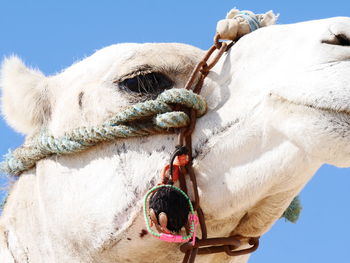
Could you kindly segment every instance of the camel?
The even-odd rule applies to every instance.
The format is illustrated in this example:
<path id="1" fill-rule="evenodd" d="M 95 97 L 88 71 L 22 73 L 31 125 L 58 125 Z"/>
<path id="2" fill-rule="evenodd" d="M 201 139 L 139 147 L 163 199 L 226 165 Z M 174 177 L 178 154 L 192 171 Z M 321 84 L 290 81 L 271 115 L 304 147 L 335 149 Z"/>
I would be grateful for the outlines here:
<path id="1" fill-rule="evenodd" d="M 260 236 L 267 232 L 322 164 L 327 163 L 342 167 L 349 167 L 349 108 L 347 90 L 350 86 L 349 70 L 350 44 L 350 18 L 337 17 L 288 25 L 275 25 L 257 30 L 241 38 L 209 73 L 201 93 L 208 103 L 208 112 L 199 119 L 193 135 L 194 161 L 202 207 L 206 217 L 209 235 L 213 237 L 234 234 L 250 237 Z M 8 263 L 21 262 L 68 262 L 72 263 L 119 262 L 181 262 L 182 255 L 178 250 L 178 244 L 162 242 L 146 233 L 142 215 L 142 198 L 149 188 L 156 184 L 161 170 L 175 148 L 176 134 L 161 134 L 150 136 L 103 143 L 81 153 L 51 157 L 39 161 L 33 169 L 23 173 L 11 190 L 0 220 L 0 261 Z M 28 140 L 44 127 L 57 137 L 76 127 L 99 124 L 128 105 L 155 97 L 166 88 L 182 88 L 193 67 L 202 58 L 203 50 L 183 44 L 119 44 L 107 47 L 53 76 L 44 76 L 40 71 L 27 68 L 19 58 L 11 57 L 3 62 L 1 77 L 3 111 L 7 122 L 16 130 L 27 135 Z M 249 255 L 231 258 L 222 253 L 198 257 L 196 262 L 221 262 L 244 263 L 249 259 Z M 144 75 L 157 80 L 152 87 L 139 84 Z"/>

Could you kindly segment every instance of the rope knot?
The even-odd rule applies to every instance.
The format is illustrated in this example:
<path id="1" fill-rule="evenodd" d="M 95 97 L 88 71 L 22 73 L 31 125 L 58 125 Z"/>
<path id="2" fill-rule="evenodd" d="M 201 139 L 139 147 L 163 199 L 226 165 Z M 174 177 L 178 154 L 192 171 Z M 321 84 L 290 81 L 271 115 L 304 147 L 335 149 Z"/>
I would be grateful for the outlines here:
<path id="1" fill-rule="evenodd" d="M 272 25 L 276 22 L 278 16 L 277 16 L 271 11 L 264 14 L 255 14 L 250 11 L 241 11 L 237 9 L 233 9 L 227 14 L 226 19 L 221 20 L 217 23 L 216 32 L 220 35 L 220 39 L 227 40 L 237 41 L 241 37 L 261 27 Z"/>

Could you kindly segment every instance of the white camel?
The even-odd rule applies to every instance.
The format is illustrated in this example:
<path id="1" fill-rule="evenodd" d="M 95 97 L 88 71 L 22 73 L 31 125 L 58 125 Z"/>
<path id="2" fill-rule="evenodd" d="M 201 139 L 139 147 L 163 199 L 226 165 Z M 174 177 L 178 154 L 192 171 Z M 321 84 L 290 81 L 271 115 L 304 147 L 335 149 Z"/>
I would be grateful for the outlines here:
<path id="1" fill-rule="evenodd" d="M 198 120 L 193 139 L 195 154 L 194 164 L 201 196 L 201 204 L 207 220 L 209 236 L 227 236 L 233 233 L 249 237 L 262 235 L 270 228 L 321 165 L 327 163 L 342 167 L 350 167 L 350 106 L 349 102 L 350 74 L 350 18 L 339 17 L 288 25 L 276 25 L 260 29 L 241 38 L 219 62 L 207 77 L 201 94 L 206 98 L 209 107 L 207 114 Z M 147 190 L 158 181 L 159 174 L 174 148 L 176 135 L 155 135 L 146 137 L 104 143 L 82 153 L 48 158 L 37 163 L 36 168 L 22 174 L 11 190 L 0 223 L 0 262 L 54 262 L 87 263 L 100 262 L 180 262 L 182 256 L 178 251 L 178 245 L 162 242 L 143 232 L 145 228 L 141 213 L 142 199 Z M 3 108 L 6 119 L 11 126 L 29 137 L 44 127 L 57 137 L 77 126 L 99 124 L 125 106 L 153 96 L 164 88 L 181 88 L 193 67 L 204 53 L 199 49 L 181 44 L 121 44 L 108 47 L 73 65 L 58 75 L 47 77 L 38 71 L 29 69 L 15 56 L 4 61 L 2 72 Z M 141 92 L 133 80 L 135 75 L 156 74 L 157 87 L 147 93 Z M 208 256 L 198 256 L 198 262 L 247 262 L 249 255 L 231 258 L 222 253 Z"/>

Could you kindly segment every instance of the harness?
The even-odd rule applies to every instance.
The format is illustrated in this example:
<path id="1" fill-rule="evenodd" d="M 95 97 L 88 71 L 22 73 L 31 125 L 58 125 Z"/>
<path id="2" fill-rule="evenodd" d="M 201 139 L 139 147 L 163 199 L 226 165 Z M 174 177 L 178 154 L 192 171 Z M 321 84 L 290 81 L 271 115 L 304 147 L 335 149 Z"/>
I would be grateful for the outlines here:
<path id="1" fill-rule="evenodd" d="M 235 256 L 247 254 L 256 250 L 259 245 L 259 237 L 248 237 L 234 236 L 214 238 L 208 238 L 207 230 L 204 213 L 200 206 L 200 200 L 198 192 L 198 188 L 195 174 L 193 169 L 192 146 L 192 134 L 195 128 L 196 122 L 196 113 L 193 109 L 183 108 L 182 111 L 187 112 L 190 119 L 189 127 L 181 129 L 178 135 L 178 143 L 174 155 L 179 156 L 175 153 L 180 148 L 186 149 L 187 155 L 189 159 L 185 165 L 176 168 L 178 172 L 177 176 L 180 183 L 180 188 L 174 188 L 174 190 L 187 194 L 188 190 L 185 177 L 188 176 L 191 182 L 194 197 L 193 206 L 198 216 L 198 220 L 201 232 L 201 238 L 196 237 L 196 235 L 190 231 L 191 239 L 189 236 L 183 237 L 176 235 L 162 239 L 160 234 L 154 235 L 154 232 L 150 229 L 147 212 L 146 213 L 147 201 L 152 192 L 157 191 L 163 187 L 171 187 L 174 182 L 173 175 L 173 162 L 174 158 L 171 158 L 170 164 L 165 167 L 170 167 L 169 178 L 170 183 L 164 183 L 164 178 L 161 184 L 151 189 L 144 198 L 144 215 L 147 227 L 151 234 L 167 242 L 186 242 L 180 246 L 180 251 L 184 253 L 183 263 L 191 263 L 195 261 L 196 255 L 210 254 L 224 252 L 230 256 Z M 230 49 L 234 42 L 229 43 L 220 41 L 220 35 L 216 34 L 214 38 L 214 43 L 207 52 L 201 61 L 197 64 L 185 86 L 184 89 L 190 90 L 193 86 L 193 92 L 199 95 L 205 79 L 209 72 L 216 64 L 224 53 Z M 246 239 L 251 246 L 249 249 L 238 249 L 241 245 Z M 190 221 L 190 224 L 195 225 L 195 221 Z M 193 84 L 197 79 L 197 84 Z"/>

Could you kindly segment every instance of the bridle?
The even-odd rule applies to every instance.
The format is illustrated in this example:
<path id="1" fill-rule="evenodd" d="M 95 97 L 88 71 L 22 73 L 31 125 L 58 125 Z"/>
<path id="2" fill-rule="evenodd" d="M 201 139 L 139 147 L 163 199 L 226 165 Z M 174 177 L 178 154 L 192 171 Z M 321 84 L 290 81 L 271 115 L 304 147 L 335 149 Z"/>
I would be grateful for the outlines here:
<path id="1" fill-rule="evenodd" d="M 184 253 L 183 263 L 194 263 L 197 254 L 201 255 L 219 253 L 223 252 L 230 256 L 238 256 L 254 252 L 259 247 L 259 237 L 245 237 L 234 235 L 227 237 L 208 238 L 207 228 L 204 213 L 200 205 L 200 200 L 198 192 L 198 187 L 195 173 L 193 168 L 192 141 L 192 134 L 196 125 L 196 111 L 182 106 L 177 106 L 176 110 L 185 111 L 190 118 L 190 124 L 185 128 L 180 129 L 178 133 L 178 143 L 175 152 L 172 156 L 170 163 L 170 171 L 171 177 L 173 172 L 173 165 L 174 157 L 177 155 L 178 149 L 185 149 L 189 158 L 188 162 L 180 168 L 179 182 L 181 191 L 187 194 L 188 190 L 185 177 L 187 176 L 191 182 L 192 190 L 194 196 L 193 205 L 193 209 L 197 213 L 199 224 L 201 231 L 201 238 L 195 237 L 180 246 L 180 251 Z M 229 43 L 220 41 L 220 35 L 216 34 L 214 38 L 214 43 L 206 53 L 201 61 L 196 65 L 187 82 L 184 89 L 191 90 L 196 94 L 200 94 L 204 81 L 210 71 L 217 63 L 225 52 L 227 52 L 235 42 L 233 40 Z M 248 248 L 240 249 L 244 240 L 251 246 Z M 182 242 L 181 241 L 172 241 L 174 242 Z"/>
<path id="2" fill-rule="evenodd" d="M 259 244 L 259 237 L 248 238 L 248 242 L 251 246 L 249 249 L 239 249 L 243 240 L 247 238 L 236 236 L 213 238 L 208 238 L 207 230 L 204 213 L 200 205 L 200 201 L 195 173 L 193 168 L 192 147 L 192 134 L 195 128 L 196 122 L 195 112 L 192 108 L 189 115 L 190 117 L 190 124 L 187 128 L 183 128 L 180 132 L 178 138 L 178 144 L 187 148 L 189 152 L 190 161 L 186 166 L 186 170 L 192 184 L 192 188 L 194 195 L 194 209 L 197 211 L 202 237 L 196 241 L 194 246 L 192 242 L 188 242 L 180 246 L 180 251 L 185 253 L 183 263 L 192 263 L 195 261 L 196 255 L 209 254 L 224 252 L 230 256 L 237 256 L 250 253 L 256 250 Z M 220 41 L 220 35 L 216 34 L 214 38 L 214 44 L 209 49 L 201 61 L 197 64 L 184 88 L 187 89 L 191 89 L 195 80 L 199 79 L 193 88 L 193 92 L 198 94 L 200 93 L 205 79 L 211 70 L 217 63 L 223 54 L 229 50 L 234 43 L 233 41 L 228 44 Z M 180 176 L 180 188 L 185 192 L 187 192 L 187 186 L 184 176 Z M 215 50 L 218 53 L 214 54 Z"/>

